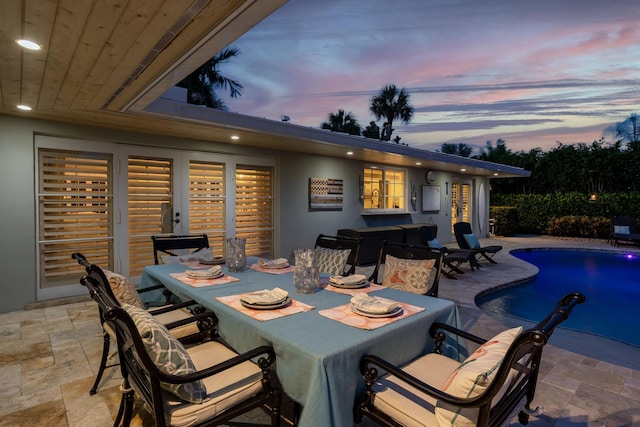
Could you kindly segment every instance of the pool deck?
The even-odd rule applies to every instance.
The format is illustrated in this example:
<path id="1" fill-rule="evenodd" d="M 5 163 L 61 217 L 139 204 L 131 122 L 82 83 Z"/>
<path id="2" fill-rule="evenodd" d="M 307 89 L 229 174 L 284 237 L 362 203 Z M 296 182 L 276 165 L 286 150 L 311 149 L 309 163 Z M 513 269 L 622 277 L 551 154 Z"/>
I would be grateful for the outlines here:
<path id="1" fill-rule="evenodd" d="M 90 396 L 88 392 L 98 365 L 102 345 L 101 330 L 95 304 L 85 298 L 79 301 L 60 305 L 36 304 L 23 311 L 0 314 L 0 335 L 4 338 L 0 344 L 0 426 L 38 425 L 43 426 L 112 426 L 120 398 L 119 387 L 121 379 L 117 368 L 107 370 L 97 395 Z M 544 407 L 544 414 L 530 419 L 531 426 L 640 426 L 640 349 L 604 339 L 558 329 L 544 351 L 535 404 Z M 483 291 L 530 277 L 537 273 L 537 268 L 508 254 L 511 249 L 557 247 L 634 251 L 640 255 L 640 248 L 631 246 L 616 248 L 601 240 L 563 239 L 544 237 L 496 238 L 480 240 L 483 245 L 500 244 L 505 248 L 495 256 L 498 264 L 483 263 L 480 270 L 471 272 L 466 265 L 457 280 L 441 279 L 440 297 L 454 300 L 458 305 L 464 328 L 480 336 L 489 337 L 504 329 L 507 324 L 488 316 L 475 306 L 475 296 Z M 150 416 L 138 407 L 132 426 L 153 425 Z M 257 410 L 240 420 L 247 425 L 268 421 L 262 413 Z"/>

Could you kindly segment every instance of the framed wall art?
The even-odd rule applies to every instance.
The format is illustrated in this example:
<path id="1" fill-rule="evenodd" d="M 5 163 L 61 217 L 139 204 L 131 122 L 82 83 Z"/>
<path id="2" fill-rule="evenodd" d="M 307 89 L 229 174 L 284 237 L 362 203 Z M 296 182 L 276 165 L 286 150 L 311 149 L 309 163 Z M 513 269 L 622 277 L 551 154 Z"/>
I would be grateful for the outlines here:
<path id="1" fill-rule="evenodd" d="M 309 178 L 309 210 L 342 210 L 343 202 L 343 179 L 323 178 Z"/>

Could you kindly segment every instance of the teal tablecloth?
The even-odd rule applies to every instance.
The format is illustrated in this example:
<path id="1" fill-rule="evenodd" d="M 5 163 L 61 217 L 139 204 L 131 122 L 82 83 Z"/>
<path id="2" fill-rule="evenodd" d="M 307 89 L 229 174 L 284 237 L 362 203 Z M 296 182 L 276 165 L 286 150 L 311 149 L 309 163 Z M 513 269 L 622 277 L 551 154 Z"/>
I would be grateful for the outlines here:
<path id="1" fill-rule="evenodd" d="M 169 273 L 185 271 L 185 267 L 177 263 L 145 267 L 140 284 L 142 288 L 162 283 L 179 297 L 193 299 L 215 312 L 219 320 L 219 333 L 236 351 L 241 352 L 260 345 L 272 345 L 277 355 L 277 374 L 288 396 L 303 405 L 299 426 L 353 426 L 352 411 L 355 397 L 364 386 L 358 368 L 359 361 L 364 354 L 376 354 L 396 364 L 402 364 L 433 349 L 433 343 L 428 333 L 429 326 L 436 320 L 459 327 L 459 315 L 454 302 L 388 289 L 377 291 L 371 294 L 425 307 L 425 311 L 373 330 L 364 330 L 349 326 L 318 314 L 319 310 L 339 306 L 349 302 L 351 296 L 324 290 L 311 294 L 297 294 L 292 282 L 293 274 L 274 275 L 249 269 L 239 273 L 228 273 L 241 280 L 236 282 L 200 288 L 193 288 L 171 277 Z M 313 310 L 263 322 L 254 319 L 216 300 L 220 296 L 233 295 L 276 286 L 288 291 L 291 297 L 317 308 Z M 465 353 L 464 343 L 451 342 L 447 348 L 448 355 L 456 357 Z M 249 265 L 257 260 L 250 258 Z"/>

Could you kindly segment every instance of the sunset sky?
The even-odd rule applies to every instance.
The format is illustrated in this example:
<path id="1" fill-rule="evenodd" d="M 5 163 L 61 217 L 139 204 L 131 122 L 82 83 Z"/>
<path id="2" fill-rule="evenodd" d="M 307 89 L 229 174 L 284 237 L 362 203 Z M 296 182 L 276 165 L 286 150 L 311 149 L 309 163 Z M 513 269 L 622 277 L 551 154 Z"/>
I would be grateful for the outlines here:
<path id="1" fill-rule="evenodd" d="M 330 113 L 343 109 L 354 114 L 363 128 L 375 118 L 369 111 L 370 98 L 389 82 L 408 90 L 416 114 L 409 125 L 394 122 L 395 134 L 413 148 L 439 149 L 443 143 L 463 143 L 482 148 L 486 141 L 506 140 L 508 149 L 519 151 L 539 147 L 546 151 L 557 146 L 556 141 L 568 144 L 598 140 L 608 126 L 622 121 L 640 109 L 640 0 L 537 0 L 533 1 L 491 0 L 291 0 L 230 46 L 240 49 L 240 55 L 221 67 L 221 73 L 244 84 L 243 96 L 235 99 L 223 97 L 230 111 L 277 120 L 287 114 L 295 124 L 318 128 Z"/>

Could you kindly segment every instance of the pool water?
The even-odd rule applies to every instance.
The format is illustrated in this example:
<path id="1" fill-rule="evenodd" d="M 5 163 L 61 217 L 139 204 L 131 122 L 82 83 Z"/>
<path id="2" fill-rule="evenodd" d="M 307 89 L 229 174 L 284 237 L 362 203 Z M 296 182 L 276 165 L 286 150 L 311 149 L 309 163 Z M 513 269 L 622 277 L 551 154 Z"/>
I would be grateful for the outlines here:
<path id="1" fill-rule="evenodd" d="M 597 251 L 541 249 L 527 249 L 510 252 L 511 254 L 538 267 L 540 272 L 532 281 L 485 295 L 478 298 L 476 302 L 481 309 L 486 312 L 512 316 L 536 322 L 544 318 L 551 310 L 560 298 L 570 292 L 577 291 L 586 295 L 586 302 L 576 307 L 567 321 L 563 323 L 562 327 L 598 335 L 640 347 L 640 256 L 631 254 Z"/>

